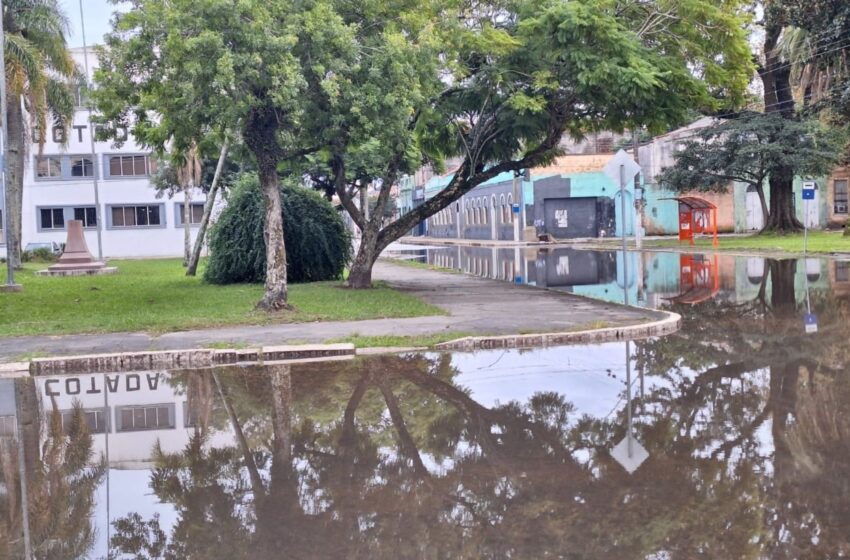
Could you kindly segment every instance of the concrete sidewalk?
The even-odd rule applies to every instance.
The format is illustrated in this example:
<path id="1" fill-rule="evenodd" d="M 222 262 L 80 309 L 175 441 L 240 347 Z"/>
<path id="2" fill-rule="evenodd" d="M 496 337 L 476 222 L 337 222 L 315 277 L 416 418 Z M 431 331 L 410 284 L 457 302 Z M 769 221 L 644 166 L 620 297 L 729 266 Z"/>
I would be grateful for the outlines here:
<path id="1" fill-rule="evenodd" d="M 337 322 L 321 322 L 255 326 L 242 326 L 177 332 L 156 336 L 145 333 L 117 333 L 81 335 L 11 337 L 0 339 L 0 361 L 11 361 L 36 354 L 67 355 L 201 348 L 211 345 L 258 346 L 316 343 L 357 335 L 366 336 L 396 335 L 405 336 L 430 335 L 443 332 L 454 332 L 476 335 L 501 335 L 572 331 L 601 327 L 619 327 L 658 321 L 669 316 L 663 313 L 600 302 L 568 294 L 458 274 L 404 266 L 382 261 L 375 266 L 374 278 L 444 309 L 448 315 L 411 318 Z"/>

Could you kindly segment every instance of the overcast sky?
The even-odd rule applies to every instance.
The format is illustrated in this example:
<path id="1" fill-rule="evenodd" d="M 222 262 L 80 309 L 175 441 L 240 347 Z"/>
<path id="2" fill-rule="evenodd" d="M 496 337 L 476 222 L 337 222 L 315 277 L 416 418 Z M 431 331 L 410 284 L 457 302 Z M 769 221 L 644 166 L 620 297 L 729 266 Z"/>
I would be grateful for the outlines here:
<path id="1" fill-rule="evenodd" d="M 113 12 L 119 8 L 108 0 L 82 0 L 85 18 L 86 38 L 89 45 L 102 43 L 104 34 L 110 30 L 110 22 Z M 70 47 L 79 47 L 83 46 L 80 15 L 80 0 L 59 0 L 71 23 L 71 31 L 68 42 Z"/>

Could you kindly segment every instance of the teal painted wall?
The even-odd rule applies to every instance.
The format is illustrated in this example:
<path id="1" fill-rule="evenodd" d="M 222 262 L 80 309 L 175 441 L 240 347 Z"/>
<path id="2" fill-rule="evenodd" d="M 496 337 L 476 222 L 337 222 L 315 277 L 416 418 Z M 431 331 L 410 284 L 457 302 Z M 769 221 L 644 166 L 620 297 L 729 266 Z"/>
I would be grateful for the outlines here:
<path id="1" fill-rule="evenodd" d="M 678 202 L 671 199 L 678 195 L 678 193 L 664 189 L 655 185 L 647 185 L 644 194 L 645 200 L 644 219 L 645 226 L 649 234 L 657 234 L 659 231 L 664 234 L 674 235 L 678 235 Z"/>
<path id="2" fill-rule="evenodd" d="M 597 197 L 606 197 L 614 200 L 615 208 L 616 236 L 622 236 L 622 207 L 620 189 L 602 171 L 590 172 L 557 175 L 570 181 L 570 197 L 574 198 Z M 626 186 L 625 192 L 626 212 L 626 236 L 634 235 L 634 182 L 630 181 Z M 528 188 L 525 192 L 526 204 L 531 204 L 533 200 L 533 193 Z M 555 174 L 534 176 L 534 181 L 556 176 Z"/>
<path id="3" fill-rule="evenodd" d="M 818 186 L 818 199 L 808 203 L 817 205 L 817 224 L 814 228 L 824 228 L 828 221 L 828 207 L 827 192 L 828 178 L 824 177 L 813 179 L 805 179 L 801 177 L 795 177 L 793 184 L 794 194 L 795 214 L 802 223 L 805 213 L 805 204 L 802 198 L 802 187 L 804 182 L 814 180 Z M 735 226 L 735 232 L 748 232 L 746 220 L 746 205 L 747 185 L 735 182 L 733 186 Z M 770 205 L 770 187 L 765 183 L 764 190 L 767 204 Z"/>

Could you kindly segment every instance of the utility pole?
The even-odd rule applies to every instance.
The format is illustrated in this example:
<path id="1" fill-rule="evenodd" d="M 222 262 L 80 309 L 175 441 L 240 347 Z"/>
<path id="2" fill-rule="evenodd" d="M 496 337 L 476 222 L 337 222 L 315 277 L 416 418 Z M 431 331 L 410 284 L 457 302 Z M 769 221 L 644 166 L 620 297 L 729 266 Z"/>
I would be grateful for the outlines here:
<path id="1" fill-rule="evenodd" d="M 516 209 L 518 206 L 521 195 L 521 191 L 519 185 L 519 180 L 520 174 L 516 171 L 514 171 L 513 176 L 511 214 L 513 219 L 514 229 L 514 242 L 517 243 L 520 241 L 520 214 Z"/>
<path id="2" fill-rule="evenodd" d="M 90 141 L 92 164 L 92 171 L 96 217 L 96 230 L 98 250 L 98 260 L 103 262 L 102 229 L 102 216 L 99 197 L 98 170 L 95 142 L 95 133 L 94 124 L 92 120 L 93 110 L 90 102 L 87 99 L 88 117 L 90 136 Z M 85 82 L 85 88 L 90 90 L 88 58 L 88 54 L 85 30 L 85 20 L 83 8 L 83 0 L 79 0 L 84 58 Z M 83 173 L 85 170 L 85 166 L 83 166 Z"/>
<path id="3" fill-rule="evenodd" d="M 635 240 L 637 249 L 642 249 L 642 201 L 638 197 L 638 189 L 642 189 L 640 182 L 640 171 L 634 176 L 634 188 L 635 198 L 634 202 L 635 222 Z M 632 129 L 632 139 L 634 151 L 634 161 L 639 164 L 639 145 L 638 147 L 639 136 L 636 129 Z"/>
<path id="4" fill-rule="evenodd" d="M 2 122 L 0 122 L 0 141 L 2 141 L 2 152 L 0 158 L 2 165 L 2 187 L 4 198 L 4 211 L 3 215 L 4 225 L 4 233 L 7 250 L 6 260 L 7 266 L 7 276 L 6 283 L 0 288 L 1 292 L 18 292 L 22 291 L 22 286 L 16 283 L 14 277 L 14 267 L 10 257 L 9 232 L 9 214 L 10 204 L 7 186 L 8 173 L 7 140 L 7 106 L 5 60 L 5 32 L 3 25 L 4 6 L 2 0 L 0 0 L 0 112 L 2 112 Z"/>
<path id="5" fill-rule="evenodd" d="M 623 270 L 624 298 L 624 304 L 629 305 L 628 290 L 628 257 L 627 246 L 626 223 L 625 219 L 626 215 L 626 204 L 625 199 L 626 191 L 626 187 L 625 165 L 620 164 L 619 169 L 622 224 L 621 228 L 622 240 Z"/>

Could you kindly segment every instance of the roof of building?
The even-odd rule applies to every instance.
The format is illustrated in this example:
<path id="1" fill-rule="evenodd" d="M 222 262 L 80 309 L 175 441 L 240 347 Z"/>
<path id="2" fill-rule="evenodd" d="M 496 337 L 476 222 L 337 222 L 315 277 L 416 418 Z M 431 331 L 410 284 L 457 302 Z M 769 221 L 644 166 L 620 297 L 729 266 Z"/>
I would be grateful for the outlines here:
<path id="1" fill-rule="evenodd" d="M 534 168 L 531 170 L 532 176 L 542 176 L 566 174 L 596 172 L 601 172 L 615 154 L 596 154 L 592 155 L 567 155 L 556 158 L 550 165 Z"/>

